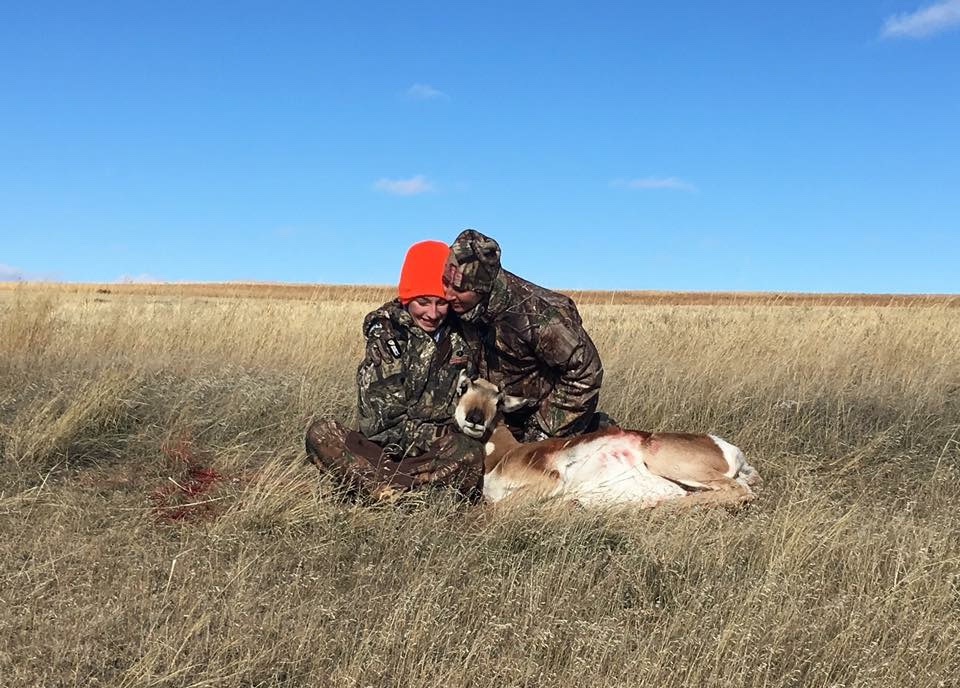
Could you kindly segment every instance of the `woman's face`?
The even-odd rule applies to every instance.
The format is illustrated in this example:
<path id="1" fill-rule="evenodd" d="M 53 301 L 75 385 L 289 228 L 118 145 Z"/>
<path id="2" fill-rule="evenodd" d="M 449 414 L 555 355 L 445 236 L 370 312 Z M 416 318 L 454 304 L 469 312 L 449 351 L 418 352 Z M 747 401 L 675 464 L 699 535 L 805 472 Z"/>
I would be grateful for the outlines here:
<path id="1" fill-rule="evenodd" d="M 407 310 L 417 325 L 426 332 L 431 333 L 435 332 L 447 316 L 448 304 L 445 299 L 433 296 L 422 296 L 413 299 L 407 305 Z"/>

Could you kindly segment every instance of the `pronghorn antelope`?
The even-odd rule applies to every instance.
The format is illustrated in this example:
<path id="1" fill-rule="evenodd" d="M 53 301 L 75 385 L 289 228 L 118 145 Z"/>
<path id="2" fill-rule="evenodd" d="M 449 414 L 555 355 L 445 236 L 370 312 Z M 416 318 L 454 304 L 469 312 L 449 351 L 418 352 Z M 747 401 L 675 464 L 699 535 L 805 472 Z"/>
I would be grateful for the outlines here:
<path id="1" fill-rule="evenodd" d="M 526 400 L 504 394 L 493 384 L 483 378 L 472 380 L 463 373 L 460 379 L 460 396 L 455 413 L 455 422 L 464 434 L 486 442 L 483 494 L 487 502 L 498 502 L 507 498 L 560 496 L 584 505 L 598 504 L 637 503 L 644 508 L 679 499 L 683 505 L 704 504 L 739 505 L 753 500 L 755 495 L 751 487 L 760 483 L 760 475 L 747 462 L 740 449 L 714 435 L 650 432 L 612 428 L 572 438 L 555 438 L 524 444 L 516 440 L 504 422 L 503 415 L 526 405 Z"/>

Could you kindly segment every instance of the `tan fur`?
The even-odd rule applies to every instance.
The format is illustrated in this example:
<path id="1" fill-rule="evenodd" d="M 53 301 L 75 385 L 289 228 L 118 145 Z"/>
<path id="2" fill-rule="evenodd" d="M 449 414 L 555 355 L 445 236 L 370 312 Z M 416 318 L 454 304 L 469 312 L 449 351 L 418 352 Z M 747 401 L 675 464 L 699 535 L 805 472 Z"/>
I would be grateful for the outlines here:
<path id="1" fill-rule="evenodd" d="M 488 440 L 495 447 L 494 451 L 487 455 L 484 462 L 484 472 L 489 473 L 501 463 L 505 455 L 510 451 L 516 448 L 522 447 L 521 443 L 514 438 L 508 427 L 505 424 L 501 423 L 495 427 Z"/>
<path id="2" fill-rule="evenodd" d="M 650 435 L 644 443 L 645 450 L 644 461 L 648 469 L 655 474 L 689 487 L 715 489 L 719 488 L 708 488 L 708 484 L 717 484 L 722 485 L 731 482 L 730 467 L 716 443 L 709 436 L 684 433 L 655 433 Z"/>

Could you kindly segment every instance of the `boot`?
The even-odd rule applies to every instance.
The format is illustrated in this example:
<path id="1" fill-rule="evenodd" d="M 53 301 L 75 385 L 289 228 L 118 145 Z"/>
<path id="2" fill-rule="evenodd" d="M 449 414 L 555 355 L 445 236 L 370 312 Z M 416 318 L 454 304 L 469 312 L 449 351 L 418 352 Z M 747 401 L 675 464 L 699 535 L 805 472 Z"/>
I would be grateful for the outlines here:
<path id="1" fill-rule="evenodd" d="M 399 466 L 380 446 L 367 439 L 360 433 L 346 428 L 334 419 L 326 418 L 313 422 L 306 432 L 305 443 L 309 461 L 322 470 L 330 473 L 370 496 L 374 496 L 408 490 L 412 485 L 412 479 L 398 471 Z"/>

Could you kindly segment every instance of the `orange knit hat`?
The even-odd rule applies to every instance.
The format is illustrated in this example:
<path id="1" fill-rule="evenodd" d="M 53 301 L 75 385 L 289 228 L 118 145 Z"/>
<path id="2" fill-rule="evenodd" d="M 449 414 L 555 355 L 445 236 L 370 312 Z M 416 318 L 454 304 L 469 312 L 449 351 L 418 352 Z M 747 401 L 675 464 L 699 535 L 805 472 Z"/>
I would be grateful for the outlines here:
<path id="1" fill-rule="evenodd" d="M 445 294 L 442 278 L 446 262 L 450 252 L 449 246 L 444 242 L 428 240 L 416 243 L 408 250 L 402 267 L 398 290 L 398 295 L 401 303 L 405 305 L 415 298 L 422 296 L 433 296 L 443 298 Z"/>

